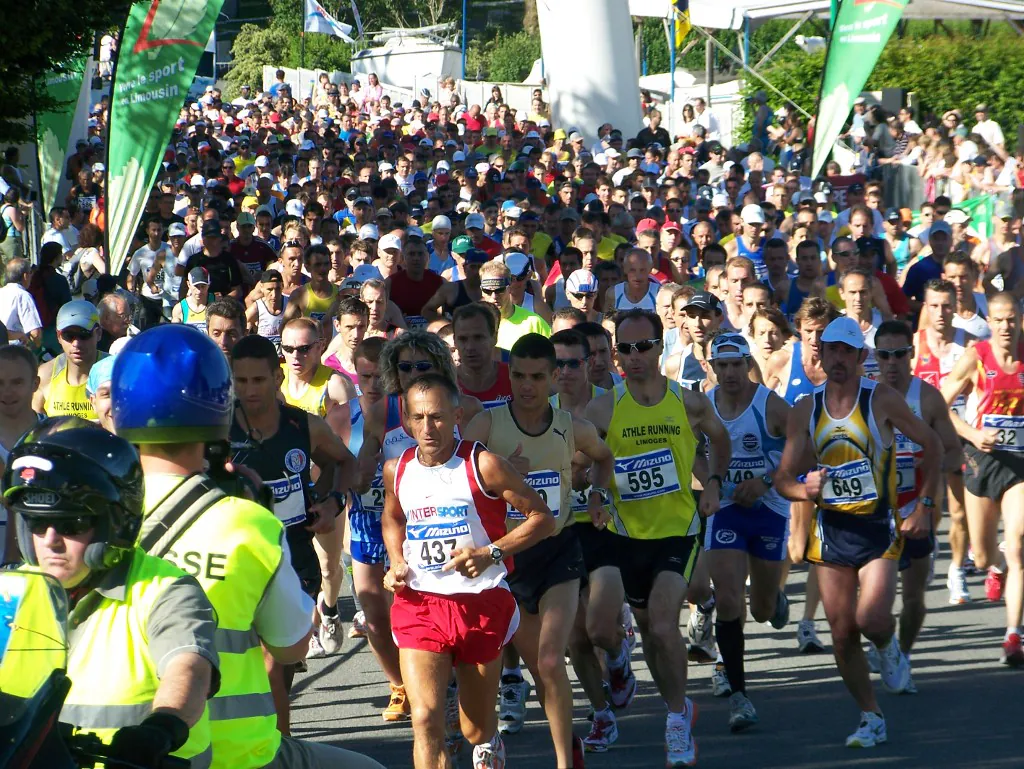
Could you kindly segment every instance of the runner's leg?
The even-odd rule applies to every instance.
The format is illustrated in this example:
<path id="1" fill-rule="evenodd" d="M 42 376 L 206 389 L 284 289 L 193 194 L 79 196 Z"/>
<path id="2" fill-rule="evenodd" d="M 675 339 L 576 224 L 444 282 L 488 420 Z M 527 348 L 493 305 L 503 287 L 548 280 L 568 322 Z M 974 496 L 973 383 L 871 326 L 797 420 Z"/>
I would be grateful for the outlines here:
<path id="1" fill-rule="evenodd" d="M 751 615 L 755 621 L 760 623 L 768 621 L 775 612 L 781 588 L 782 576 L 788 564 L 788 560 L 776 561 L 770 561 L 750 555 L 748 562 L 750 581 L 749 602 Z"/>
<path id="2" fill-rule="evenodd" d="M 862 712 L 878 712 L 878 707 L 861 643 L 857 620 L 857 606 L 858 574 L 857 569 L 829 564 L 815 564 L 821 599 L 833 638 L 833 652 L 842 679 Z"/>
<path id="3" fill-rule="evenodd" d="M 467 741 L 473 746 L 491 742 L 497 732 L 497 719 L 496 704 L 501 668 L 501 655 L 485 665 L 477 664 L 456 663 L 455 668 L 459 691 L 462 733 Z M 443 708 L 445 691 L 449 677 L 450 667 L 441 674 L 439 687 L 440 697 L 439 723 L 442 749 L 444 745 L 444 717 Z M 403 665 L 403 674 L 406 669 Z"/>
<path id="4" fill-rule="evenodd" d="M 593 708 L 597 711 L 603 711 L 607 706 L 600 663 L 596 654 L 594 645 L 587 632 L 587 623 L 589 587 L 582 591 L 568 644 L 570 660 L 577 678 Z"/>
<path id="5" fill-rule="evenodd" d="M 965 489 L 964 497 L 966 517 L 969 534 L 969 540 L 973 548 L 975 563 L 978 569 L 986 569 L 990 566 L 999 566 L 1002 560 L 998 548 L 997 532 L 1000 513 L 1000 505 L 998 501 L 976 496 Z"/>
<path id="6" fill-rule="evenodd" d="M 923 624 L 926 613 L 925 596 L 930 569 L 930 558 L 916 558 L 909 561 L 910 565 L 900 572 L 902 607 L 899 619 L 899 639 L 901 650 L 909 654 Z"/>
<path id="7" fill-rule="evenodd" d="M 365 618 L 367 635 L 371 648 L 381 669 L 391 684 L 401 685 L 403 680 L 399 663 L 399 654 L 391 632 L 390 613 L 391 597 L 382 584 L 385 569 L 383 564 L 366 564 L 353 559 L 353 580 L 355 592 L 359 598 Z"/>
<path id="8" fill-rule="evenodd" d="M 745 691 L 743 622 L 746 612 L 745 582 L 747 573 L 747 554 L 745 550 L 735 549 L 714 549 L 703 552 L 701 558 L 707 560 L 710 576 L 714 582 L 717 608 L 716 634 L 719 652 L 723 661 L 731 690 L 736 693 Z"/>
<path id="9" fill-rule="evenodd" d="M 1007 568 L 1004 595 L 1006 604 L 1007 628 L 1013 628 L 1015 632 L 1020 632 L 1024 607 L 1024 573 L 1022 569 L 1022 547 L 1024 547 L 1024 483 L 1018 483 L 1005 491 L 1002 500 L 1006 564 Z"/>
<path id="10" fill-rule="evenodd" d="M 452 664 L 451 655 L 404 648 L 400 653 L 402 679 L 412 682 L 410 694 L 414 740 L 414 769 L 448 769 L 450 763 L 445 747 L 445 716 L 444 707 L 446 692 Z M 490 704 L 492 712 L 494 707 L 494 692 Z"/>
<path id="11" fill-rule="evenodd" d="M 339 515 L 334 531 L 315 535 L 313 543 L 319 559 L 322 577 L 321 588 L 324 594 L 324 602 L 327 607 L 335 607 L 338 602 L 343 581 L 344 573 L 341 560 L 341 555 L 343 548 L 345 528 L 345 519 Z"/>
<path id="12" fill-rule="evenodd" d="M 634 613 L 641 631 L 645 656 L 654 661 L 652 676 L 671 713 L 682 713 L 685 708 L 687 676 L 687 648 L 679 627 L 679 617 L 686 594 L 687 584 L 682 575 L 669 571 L 661 571 L 656 576 L 650 592 L 647 609 L 635 609 Z"/>

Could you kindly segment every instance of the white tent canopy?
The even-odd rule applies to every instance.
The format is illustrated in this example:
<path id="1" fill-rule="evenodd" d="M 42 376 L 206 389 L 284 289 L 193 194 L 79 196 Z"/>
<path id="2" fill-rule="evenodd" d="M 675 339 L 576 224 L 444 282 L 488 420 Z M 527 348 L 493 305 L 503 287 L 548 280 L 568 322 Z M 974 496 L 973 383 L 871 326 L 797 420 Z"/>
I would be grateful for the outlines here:
<path id="1" fill-rule="evenodd" d="M 753 21 L 782 17 L 797 17 L 810 11 L 827 18 L 830 7 L 829 0 L 700 0 L 689 0 L 691 23 L 696 27 L 740 30 L 747 20 Z M 911 0 L 903 14 L 904 19 L 976 19 L 993 20 L 1024 19 L 1024 0 Z M 671 0 L 629 0 L 631 15 L 661 18 L 671 18 Z"/>

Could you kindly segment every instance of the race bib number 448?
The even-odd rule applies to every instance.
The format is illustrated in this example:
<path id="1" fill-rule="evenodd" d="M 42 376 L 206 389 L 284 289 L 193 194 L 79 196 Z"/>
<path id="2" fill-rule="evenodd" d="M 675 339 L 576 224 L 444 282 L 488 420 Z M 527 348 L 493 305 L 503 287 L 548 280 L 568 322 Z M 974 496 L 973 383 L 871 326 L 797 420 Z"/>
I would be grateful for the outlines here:
<path id="1" fill-rule="evenodd" d="M 670 450 L 666 448 L 615 460 L 615 484 L 621 500 L 625 502 L 641 500 L 678 491 L 680 487 L 674 459 Z"/>

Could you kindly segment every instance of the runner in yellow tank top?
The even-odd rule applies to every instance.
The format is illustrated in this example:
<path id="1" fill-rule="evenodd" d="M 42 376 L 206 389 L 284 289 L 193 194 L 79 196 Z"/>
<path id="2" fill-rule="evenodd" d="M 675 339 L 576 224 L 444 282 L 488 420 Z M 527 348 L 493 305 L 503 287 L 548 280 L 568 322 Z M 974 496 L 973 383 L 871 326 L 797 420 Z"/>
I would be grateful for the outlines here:
<path id="1" fill-rule="evenodd" d="M 284 375 L 281 391 L 285 402 L 324 418 L 334 405 L 346 403 L 356 396 L 352 382 L 337 372 L 319 363 L 322 345 L 317 324 L 309 318 L 296 318 L 286 323 L 282 330 L 281 350 L 285 360 L 282 364 Z"/>
<path id="2" fill-rule="evenodd" d="M 93 364 L 107 354 L 98 351 L 97 346 L 101 332 L 97 308 L 88 301 L 77 300 L 65 304 L 58 313 L 56 324 L 59 342 L 63 351 L 61 355 L 43 364 L 39 369 L 40 385 L 33 398 L 33 409 L 51 416 L 73 415 L 97 422 L 97 416 L 86 393 L 86 384 Z"/>
<path id="3" fill-rule="evenodd" d="M 580 583 L 585 569 L 571 509 L 572 461 L 578 450 L 594 463 L 595 490 L 590 495 L 589 509 L 591 516 L 583 526 L 603 523 L 606 515 L 603 505 L 614 462 L 611 452 L 590 423 L 548 403 L 558 362 L 554 345 L 542 334 L 525 334 L 512 345 L 509 364 L 512 401 L 476 415 L 463 434 L 464 440 L 480 440 L 498 455 L 507 456 L 546 503 L 556 521 L 556 533 L 517 554 L 508 584 L 521 610 L 521 620 L 514 644 L 545 693 L 543 702 L 559 766 L 573 765 L 572 690 L 563 660 L 579 602 Z M 499 720 L 499 731 L 519 731 L 507 728 L 510 723 L 521 723 L 521 714 L 507 707 L 503 697 Z M 507 525 L 510 530 L 525 521 L 525 516 L 509 506 Z M 537 665 L 540 658 L 561 661 L 554 667 Z M 519 660 L 504 658 L 505 668 L 517 667 Z"/>
<path id="4" fill-rule="evenodd" d="M 308 247 L 304 257 L 305 266 L 310 276 L 310 281 L 291 292 L 285 312 L 285 321 L 300 317 L 311 318 L 322 328 L 328 339 L 331 332 L 331 322 L 323 323 L 324 319 L 333 316 L 333 305 L 337 300 L 339 289 L 329 281 L 331 266 L 330 253 L 326 246 L 321 244 Z"/>
<path id="5" fill-rule="evenodd" d="M 827 565 L 817 569 L 820 593 L 832 631 L 834 652 L 847 687 L 862 712 L 857 730 L 846 739 L 847 747 L 872 747 L 887 740 L 886 724 L 875 697 L 861 643 L 862 634 L 879 650 L 883 684 L 889 692 L 904 692 L 910 683 L 910 668 L 896 637 L 892 610 L 895 597 L 898 562 L 903 546 L 903 535 L 919 538 L 927 534 L 942 472 L 942 445 L 937 434 L 913 413 L 902 395 L 888 385 L 871 381 L 857 374 L 868 352 L 859 322 L 844 316 L 831 321 L 821 336 L 821 361 L 827 380 L 795 405 L 788 420 L 786 444 L 774 480 L 779 493 L 795 502 L 816 502 L 819 510 L 812 526 L 801 506 L 791 507 L 790 556 L 794 563 L 804 558 Z M 896 429 L 923 447 L 924 455 L 937 458 L 922 464 L 921 496 L 911 515 L 901 522 L 894 509 L 896 504 L 894 434 Z M 796 480 L 804 472 L 806 480 Z"/>
<path id="6" fill-rule="evenodd" d="M 711 515 L 718 509 L 722 475 L 727 471 L 731 455 L 729 435 L 704 394 L 680 388 L 660 373 L 659 363 L 663 346 L 663 325 L 656 313 L 635 308 L 615 315 L 615 348 L 625 375 L 624 382 L 589 403 L 586 414 L 605 439 L 615 458 L 613 519 L 622 589 L 605 593 L 605 615 L 618 622 L 623 592 L 632 607 L 656 683 L 669 711 L 665 736 L 667 766 L 692 765 L 696 760 L 696 744 L 692 736 L 693 704 L 686 695 L 687 648 L 676 621 L 660 623 L 656 618 L 679 616 L 699 550 L 699 522 L 690 483 L 697 436 L 706 435 L 709 447 L 709 471 L 699 505 L 701 517 Z M 619 659 L 608 656 L 612 702 L 617 703 L 617 668 L 629 662 L 624 650 Z M 597 714 L 594 722 L 609 720 L 609 716 Z"/>

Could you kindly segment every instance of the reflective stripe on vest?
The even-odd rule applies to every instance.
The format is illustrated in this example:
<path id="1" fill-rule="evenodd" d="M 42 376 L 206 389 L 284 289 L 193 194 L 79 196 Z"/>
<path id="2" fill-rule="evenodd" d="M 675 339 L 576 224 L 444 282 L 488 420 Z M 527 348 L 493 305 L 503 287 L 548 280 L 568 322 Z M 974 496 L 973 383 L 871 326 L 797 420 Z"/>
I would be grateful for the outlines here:
<path id="1" fill-rule="evenodd" d="M 219 653 L 242 654 L 253 648 L 259 647 L 261 643 L 258 634 L 253 630 L 234 630 L 218 628 L 215 633 L 215 643 Z"/>
<path id="2" fill-rule="evenodd" d="M 253 694 L 241 694 L 216 697 L 209 702 L 210 716 L 213 721 L 223 721 L 227 720 L 269 716 L 276 716 L 275 706 L 272 695 L 268 693 L 262 694 L 257 693 Z"/>

